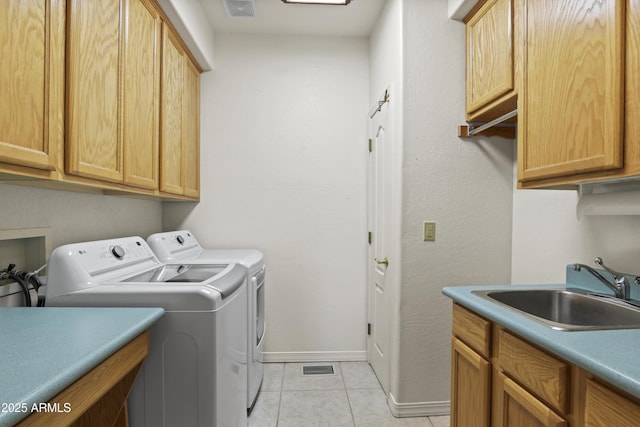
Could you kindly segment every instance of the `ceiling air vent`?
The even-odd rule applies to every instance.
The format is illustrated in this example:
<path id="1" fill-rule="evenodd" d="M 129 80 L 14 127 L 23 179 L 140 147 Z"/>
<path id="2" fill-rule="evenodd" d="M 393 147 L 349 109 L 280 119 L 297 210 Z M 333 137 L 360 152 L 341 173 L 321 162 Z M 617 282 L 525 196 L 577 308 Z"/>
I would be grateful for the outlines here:
<path id="1" fill-rule="evenodd" d="M 236 18 L 254 18 L 256 15 L 255 0 L 223 0 L 224 5 L 226 12 L 229 17 Z"/>

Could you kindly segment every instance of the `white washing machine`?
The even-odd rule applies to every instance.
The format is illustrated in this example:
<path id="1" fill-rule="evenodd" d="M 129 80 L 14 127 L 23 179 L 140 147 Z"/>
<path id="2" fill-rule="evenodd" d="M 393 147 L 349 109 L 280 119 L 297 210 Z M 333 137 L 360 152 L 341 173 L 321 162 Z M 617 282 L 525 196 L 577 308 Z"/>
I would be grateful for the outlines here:
<path id="1" fill-rule="evenodd" d="M 135 383 L 129 398 L 129 422 L 134 427 L 182 426 L 205 427 L 247 426 L 246 402 L 247 386 L 247 304 L 246 267 L 239 264 L 225 263 L 190 265 L 182 263 L 166 264 L 159 261 L 145 241 L 138 236 L 118 239 L 72 244 L 59 247 L 52 252 L 48 263 L 47 306 L 163 307 L 166 314 L 150 329 L 150 349 L 142 370 Z"/>
<path id="2" fill-rule="evenodd" d="M 244 265 L 248 270 L 248 333 L 247 366 L 248 372 L 247 399 L 247 409 L 251 410 L 257 398 L 262 382 L 264 373 L 263 360 L 264 336 L 266 324 L 265 317 L 265 267 L 263 253 L 254 249 L 204 249 L 190 230 L 182 230 L 155 234 L 147 237 L 147 242 L 160 260 L 164 262 L 186 262 L 192 264 L 235 263 Z"/>

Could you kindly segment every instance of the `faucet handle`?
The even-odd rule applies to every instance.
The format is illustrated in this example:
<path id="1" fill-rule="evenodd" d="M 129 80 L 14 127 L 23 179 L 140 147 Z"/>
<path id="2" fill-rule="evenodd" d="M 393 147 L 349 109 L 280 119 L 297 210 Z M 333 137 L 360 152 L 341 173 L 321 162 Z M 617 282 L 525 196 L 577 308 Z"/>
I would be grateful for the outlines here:
<path id="1" fill-rule="evenodd" d="M 594 263 L 598 265 L 604 269 L 604 270 L 613 275 L 614 280 L 617 280 L 618 278 L 621 274 L 616 272 L 609 268 L 605 265 L 603 260 L 601 257 L 597 257 L 594 259 Z"/>

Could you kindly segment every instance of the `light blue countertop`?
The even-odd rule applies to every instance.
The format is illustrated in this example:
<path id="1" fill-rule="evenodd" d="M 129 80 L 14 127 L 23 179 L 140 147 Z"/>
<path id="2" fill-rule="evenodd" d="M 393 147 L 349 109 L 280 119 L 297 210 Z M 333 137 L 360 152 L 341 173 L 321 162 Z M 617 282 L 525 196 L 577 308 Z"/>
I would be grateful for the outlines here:
<path id="1" fill-rule="evenodd" d="M 32 405 L 46 402 L 147 329 L 165 313 L 162 308 L 28 308 L 0 308 L 0 326 L 1 330 L 0 353 L 0 426 L 10 426 L 29 415 Z"/>
<path id="2" fill-rule="evenodd" d="M 554 285 L 522 286 L 473 286 L 447 287 L 443 289 L 443 293 L 458 303 L 545 349 L 563 359 L 591 372 L 607 382 L 640 398 L 640 364 L 637 359 L 640 354 L 640 329 L 627 329 L 592 331 L 564 331 L 554 330 L 505 307 L 495 304 L 472 293 L 478 290 L 565 288 L 564 284 Z"/>

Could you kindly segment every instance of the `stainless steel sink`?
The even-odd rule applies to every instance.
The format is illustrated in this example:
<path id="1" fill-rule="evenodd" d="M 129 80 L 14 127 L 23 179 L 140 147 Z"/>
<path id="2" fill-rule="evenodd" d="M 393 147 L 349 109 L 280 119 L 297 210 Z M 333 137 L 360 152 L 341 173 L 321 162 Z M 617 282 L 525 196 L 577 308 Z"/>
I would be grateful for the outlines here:
<path id="1" fill-rule="evenodd" d="M 634 306 L 621 300 L 613 298 L 580 293 L 561 289 L 546 289 L 542 290 L 507 290 L 477 291 L 473 293 L 492 302 L 509 308 L 519 312 L 525 316 L 542 323 L 554 329 L 571 331 L 577 330 L 631 329 L 640 327 L 640 308 Z"/>

